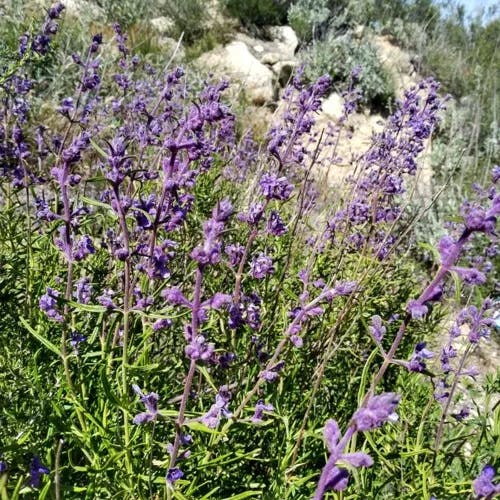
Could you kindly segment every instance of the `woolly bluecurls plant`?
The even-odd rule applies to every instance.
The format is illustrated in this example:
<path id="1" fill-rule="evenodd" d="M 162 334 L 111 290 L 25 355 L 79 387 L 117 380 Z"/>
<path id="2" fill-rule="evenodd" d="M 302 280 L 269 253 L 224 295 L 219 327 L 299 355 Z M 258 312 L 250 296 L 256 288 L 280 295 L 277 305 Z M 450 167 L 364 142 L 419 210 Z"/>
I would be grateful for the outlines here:
<path id="1" fill-rule="evenodd" d="M 312 165 L 324 168 L 311 144 L 334 146 L 359 96 L 353 87 L 348 92 L 343 118 L 322 135 L 314 131 L 315 116 L 331 84 L 326 76 L 308 86 L 297 76 L 285 94 L 286 110 L 270 131 L 262 148 L 247 136 L 236 148 L 235 119 L 223 97 L 228 82 L 205 82 L 200 90 L 192 90 L 181 67 L 158 72 L 129 52 L 126 32 L 115 24 L 116 66 L 102 67 L 100 53 L 107 47 L 99 33 L 91 38 L 86 53 L 72 55 L 76 75 L 75 94 L 62 96 L 48 119 L 33 125 L 29 112 L 19 114 L 16 99 L 5 100 L 4 186 L 29 184 L 34 196 L 18 205 L 30 207 L 19 226 L 34 240 L 27 263 L 33 282 L 19 296 L 28 295 L 26 311 L 10 299 L 9 305 L 22 318 L 13 323 L 22 335 L 1 337 L 8 343 L 14 336 L 34 351 L 18 363 L 32 367 L 34 375 L 21 380 L 37 397 L 32 405 L 40 415 L 18 418 L 30 439 L 24 439 L 10 419 L 0 432 L 7 437 L 0 464 L 0 493 L 4 483 L 41 487 L 44 496 L 53 485 L 55 496 L 78 497 L 84 489 L 92 497 L 152 498 L 158 495 L 217 498 L 268 493 L 280 499 L 291 485 L 299 496 L 312 496 L 319 466 L 319 443 L 300 438 L 327 420 L 332 393 L 338 395 L 336 421 L 328 424 L 325 434 L 330 455 L 317 492 L 347 486 L 346 466 L 369 467 L 375 455 L 344 449 L 351 436 L 362 435 L 396 419 L 397 384 L 376 395 L 377 380 L 358 409 L 349 394 L 358 381 L 342 368 L 362 364 L 370 340 L 359 325 L 364 310 L 375 311 L 370 330 L 382 355 L 379 382 L 390 364 L 421 368 L 430 352 L 420 343 L 410 361 L 394 359 L 411 334 L 411 326 L 426 319 L 449 272 L 468 282 L 481 282 L 488 265 L 473 272 L 458 257 L 466 245 L 459 234 L 443 242 L 441 270 L 421 296 L 397 281 L 409 281 L 410 274 L 395 275 L 401 261 L 393 237 L 401 216 L 405 176 L 413 174 L 423 141 L 432 131 L 441 108 L 435 84 L 428 82 L 413 90 L 364 156 L 360 179 L 351 183 L 353 197 L 340 208 L 337 226 L 322 240 L 308 228 L 305 213 L 314 209 Z M 498 209 L 468 205 L 464 214 L 471 233 L 489 232 Z M 240 200 L 243 182 L 254 187 L 252 200 Z M 385 320 L 401 303 L 407 310 L 401 319 Z M 371 287 L 378 279 L 374 269 L 384 275 L 383 287 Z M 317 383 L 327 386 L 323 392 L 308 390 Z M 352 245 L 353 232 L 359 233 L 360 246 Z M 334 358 L 333 341 L 343 350 Z M 393 348 L 385 347 L 395 332 Z"/>
<path id="2" fill-rule="evenodd" d="M 446 279 L 450 273 L 456 272 L 461 279 L 472 285 L 479 285 L 485 283 L 485 279 L 477 270 L 456 266 L 464 255 L 468 242 L 477 234 L 496 239 L 495 229 L 500 210 L 500 194 L 496 187 L 498 179 L 494 172 L 492 177 L 493 185 L 488 189 L 479 191 L 480 199 L 475 202 L 467 202 L 463 205 L 461 213 L 463 221 L 457 228 L 459 235 L 456 239 L 448 236 L 442 238 L 439 248 L 441 263 L 434 277 L 417 299 L 410 300 L 406 308 L 406 315 L 400 326 L 388 352 L 383 349 L 381 341 L 387 331 L 379 316 L 372 316 L 370 332 L 383 357 L 383 362 L 373 378 L 370 389 L 364 397 L 358 410 L 354 413 L 346 432 L 342 435 L 336 423 L 328 423 L 325 429 L 325 437 L 330 453 L 328 461 L 322 472 L 314 499 L 321 500 L 328 489 L 341 490 L 347 486 L 348 472 L 344 469 L 337 467 L 336 463 L 343 460 L 355 467 L 366 467 L 373 464 L 366 456 L 352 458 L 344 454 L 344 450 L 355 433 L 372 429 L 388 420 L 400 397 L 393 394 L 374 395 L 375 390 L 382 380 L 391 363 L 404 364 L 410 371 L 421 372 L 425 370 L 425 359 L 432 357 L 432 353 L 425 348 L 425 344 L 418 344 L 410 361 L 406 363 L 395 360 L 395 355 L 409 325 L 413 321 L 420 321 L 427 315 L 432 304 L 443 299 Z M 469 339 L 470 344 L 461 358 L 458 367 L 452 370 L 449 360 L 457 355 L 451 343 L 444 347 L 441 357 L 444 375 L 453 371 L 454 376 L 449 392 L 445 377 L 440 383 L 440 389 L 435 398 L 444 402 L 443 412 L 436 432 L 435 451 L 437 455 L 443 434 L 444 423 L 460 376 L 472 374 L 465 369 L 465 364 L 472 345 L 477 344 L 481 337 L 487 336 L 493 322 L 484 314 L 492 305 L 491 300 L 486 300 L 479 311 L 474 305 L 465 309 L 457 317 L 457 325 L 451 330 L 454 337 L 460 335 L 459 326 L 470 322 Z M 360 426 L 358 422 L 359 415 L 367 415 L 372 417 L 374 425 Z"/>

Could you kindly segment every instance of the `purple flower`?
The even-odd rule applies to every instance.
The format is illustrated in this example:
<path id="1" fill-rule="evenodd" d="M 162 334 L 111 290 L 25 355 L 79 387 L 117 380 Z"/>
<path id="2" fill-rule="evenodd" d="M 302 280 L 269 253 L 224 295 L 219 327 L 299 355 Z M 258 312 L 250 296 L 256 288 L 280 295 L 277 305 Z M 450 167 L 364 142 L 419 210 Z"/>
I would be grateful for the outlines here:
<path id="1" fill-rule="evenodd" d="M 416 345 L 413 355 L 407 365 L 409 370 L 411 371 L 420 373 L 424 371 L 426 368 L 425 360 L 432 358 L 434 354 L 426 348 L 426 342 L 421 342 Z"/>
<path id="2" fill-rule="evenodd" d="M 159 398 L 158 394 L 152 392 L 145 395 L 138 386 L 134 384 L 132 387 L 135 393 L 140 397 L 140 401 L 144 403 L 147 411 L 140 413 L 133 418 L 133 423 L 138 425 L 150 422 L 155 420 L 158 414 L 157 406 Z"/>
<path id="3" fill-rule="evenodd" d="M 83 235 L 80 239 L 76 244 L 74 251 L 73 256 L 76 261 L 80 261 L 85 259 L 89 255 L 95 253 L 95 248 L 91 239 L 88 235 Z"/>
<path id="4" fill-rule="evenodd" d="M 348 484 L 349 474 L 346 469 L 335 465 L 339 462 L 343 462 L 355 468 L 362 467 L 370 467 L 373 463 L 372 457 L 362 452 L 347 453 L 343 453 L 342 450 L 338 450 L 339 441 L 341 437 L 340 429 L 337 423 L 333 418 L 326 422 L 323 434 L 329 452 L 338 456 L 337 460 L 327 474 L 325 489 L 340 491 L 345 489 Z"/>
<path id="5" fill-rule="evenodd" d="M 374 339 L 378 342 L 380 342 L 383 338 L 386 332 L 386 328 L 383 324 L 381 317 L 377 315 L 371 317 L 371 323 L 369 327 L 369 330 Z"/>
<path id="6" fill-rule="evenodd" d="M 481 472 L 473 482 L 473 490 L 478 499 L 484 498 L 484 499 L 488 500 L 499 494 L 500 494 L 500 484 L 494 484 L 493 482 L 495 475 L 495 469 L 489 464 L 484 466 Z"/>
<path id="7" fill-rule="evenodd" d="M 383 394 L 371 397 L 366 406 L 358 409 L 353 415 L 352 419 L 357 431 L 366 431 L 374 429 L 381 426 L 388 421 L 394 422 L 397 421 L 398 417 L 394 410 L 395 410 L 400 400 L 400 396 L 394 393 L 383 393 Z"/>
<path id="8" fill-rule="evenodd" d="M 258 203 L 252 203 L 249 208 L 247 212 L 238 214 L 238 220 L 246 223 L 252 226 L 256 226 L 260 221 L 263 217 L 264 213 L 264 204 L 256 202 Z"/>
<path id="9" fill-rule="evenodd" d="M 60 105 L 58 109 L 59 112 L 64 115 L 69 115 L 69 113 L 75 109 L 75 107 L 74 102 L 72 97 L 67 97 L 62 100 Z"/>
<path id="10" fill-rule="evenodd" d="M 199 334 L 195 339 L 192 339 L 190 343 L 185 347 L 185 353 L 187 357 L 194 360 L 199 360 L 206 361 L 210 359 L 214 353 L 215 347 L 213 343 L 207 343 L 205 337 Z"/>
<path id="11" fill-rule="evenodd" d="M 184 474 L 179 468 L 175 467 L 173 468 L 169 468 L 166 475 L 166 479 L 169 484 L 173 484 L 184 476 Z"/>
<path id="12" fill-rule="evenodd" d="M 55 19 L 59 18 L 62 12 L 65 8 L 64 4 L 60 2 L 57 2 L 49 8 L 47 14 L 50 19 Z"/>
<path id="13" fill-rule="evenodd" d="M 40 297 L 39 302 L 39 306 L 42 311 L 44 311 L 49 318 L 59 322 L 63 322 L 63 318 L 58 308 L 58 299 L 61 295 L 60 292 L 49 287 L 47 287 L 45 294 Z"/>
<path id="14" fill-rule="evenodd" d="M 294 188 L 294 186 L 288 182 L 287 177 L 279 177 L 273 173 L 264 173 L 259 182 L 263 194 L 267 199 L 288 200 Z"/>
<path id="15" fill-rule="evenodd" d="M 260 373 L 260 377 L 267 381 L 268 382 L 272 382 L 276 380 L 279 376 L 279 374 L 283 369 L 285 365 L 284 361 L 281 361 L 269 369 L 265 369 Z"/>
<path id="16" fill-rule="evenodd" d="M 240 262 L 243 256 L 245 247 L 239 244 L 231 244 L 226 246 L 224 250 L 229 259 L 228 262 L 231 267 L 236 267 Z"/>
<path id="17" fill-rule="evenodd" d="M 75 331 L 74 330 L 71 334 L 70 339 L 70 345 L 73 347 L 75 354 L 78 354 L 79 351 L 78 351 L 80 343 L 84 342 L 88 339 L 84 335 Z"/>
<path id="18" fill-rule="evenodd" d="M 478 270 L 474 268 L 454 267 L 449 270 L 456 272 L 460 278 L 463 280 L 465 284 L 474 286 L 475 285 L 480 285 L 484 284 L 487 280 L 485 274 Z"/>
<path id="19" fill-rule="evenodd" d="M 274 269 L 272 259 L 263 253 L 261 252 L 258 257 L 254 258 L 250 264 L 251 272 L 253 277 L 257 279 L 262 279 L 269 275 L 274 273 Z"/>
<path id="20" fill-rule="evenodd" d="M 5 473 L 3 472 L 7 471 L 8 467 L 6 462 L 2 460 L 0 460 L 0 474 Z"/>
<path id="21" fill-rule="evenodd" d="M 191 302 L 186 299 L 186 298 L 178 287 L 173 287 L 165 289 L 161 292 L 161 296 L 171 305 L 183 305 L 191 308 Z"/>
<path id="22" fill-rule="evenodd" d="M 275 236 L 281 236 L 287 233 L 287 228 L 281 217 L 277 211 L 272 210 L 269 215 L 269 218 L 267 224 L 267 231 L 271 234 Z"/>
<path id="23" fill-rule="evenodd" d="M 411 316 L 414 319 L 419 320 L 423 318 L 428 312 L 428 308 L 427 306 L 422 304 L 417 300 L 410 300 L 407 306 L 407 311 Z"/>
<path id="24" fill-rule="evenodd" d="M 42 475 L 47 475 L 51 472 L 48 468 L 43 465 L 38 456 L 34 456 L 31 461 L 30 466 L 30 476 L 28 482 L 29 486 L 33 488 L 39 488 L 41 481 Z"/>
<path id="25" fill-rule="evenodd" d="M 232 413 L 228 409 L 228 405 L 231 398 L 231 394 L 226 386 L 222 386 L 219 390 L 214 403 L 206 414 L 203 415 L 199 420 L 205 425 L 210 428 L 216 428 L 219 424 L 222 417 L 228 418 L 232 418 Z"/>
<path id="26" fill-rule="evenodd" d="M 152 326 L 154 331 L 158 331 L 169 327 L 173 324 L 172 320 L 168 318 L 163 318 L 155 321 Z"/>
<path id="27" fill-rule="evenodd" d="M 492 170 L 492 181 L 495 185 L 500 179 L 500 167 L 499 165 L 495 165 Z"/>
<path id="28" fill-rule="evenodd" d="M 252 423 L 260 423 L 263 421 L 264 411 L 273 411 L 274 409 L 273 405 L 269 404 L 265 404 L 263 400 L 259 400 L 256 405 L 254 414 L 251 418 Z"/>

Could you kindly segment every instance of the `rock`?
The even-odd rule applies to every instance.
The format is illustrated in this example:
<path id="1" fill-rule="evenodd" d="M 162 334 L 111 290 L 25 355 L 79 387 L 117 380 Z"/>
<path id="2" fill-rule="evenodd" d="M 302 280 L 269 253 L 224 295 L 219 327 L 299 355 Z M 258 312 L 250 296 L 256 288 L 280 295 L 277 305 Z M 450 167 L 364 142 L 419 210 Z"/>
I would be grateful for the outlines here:
<path id="1" fill-rule="evenodd" d="M 247 45 L 241 41 L 233 41 L 225 47 L 213 50 L 204 54 L 198 58 L 197 63 L 220 76 L 226 76 L 232 81 L 236 80 L 242 83 L 247 94 L 253 104 L 260 105 L 272 102 L 275 98 L 274 81 L 274 76 L 272 71 L 258 60 L 250 51 Z"/>
<path id="2" fill-rule="evenodd" d="M 158 34 L 163 35 L 168 35 L 172 34 L 175 27 L 174 21 L 170 18 L 166 16 L 162 16 L 149 20 L 152 26 Z"/>
<path id="3" fill-rule="evenodd" d="M 273 42 L 281 49 L 277 52 L 283 53 L 288 59 L 293 58 L 299 42 L 294 30 L 289 26 L 273 26 L 269 28 L 269 33 Z"/>
<path id="4" fill-rule="evenodd" d="M 363 25 L 358 25 L 354 27 L 352 31 L 353 37 L 356 39 L 362 39 L 365 32 L 365 26 Z"/>
<path id="5" fill-rule="evenodd" d="M 406 89 L 413 85 L 419 80 L 415 72 L 411 59 L 408 53 L 404 51 L 399 47 L 393 44 L 387 36 L 375 36 L 369 39 L 377 50 L 382 63 L 390 73 L 393 79 L 395 86 L 395 90 L 397 98 L 402 98 Z"/>
<path id="6" fill-rule="evenodd" d="M 276 52 L 265 52 L 260 59 L 260 62 L 267 65 L 272 66 L 282 60 L 282 55 Z"/>
<path id="7" fill-rule="evenodd" d="M 343 112 L 344 101 L 340 94 L 334 92 L 331 94 L 323 101 L 321 110 L 324 115 L 329 119 L 334 121 L 340 118 Z"/>

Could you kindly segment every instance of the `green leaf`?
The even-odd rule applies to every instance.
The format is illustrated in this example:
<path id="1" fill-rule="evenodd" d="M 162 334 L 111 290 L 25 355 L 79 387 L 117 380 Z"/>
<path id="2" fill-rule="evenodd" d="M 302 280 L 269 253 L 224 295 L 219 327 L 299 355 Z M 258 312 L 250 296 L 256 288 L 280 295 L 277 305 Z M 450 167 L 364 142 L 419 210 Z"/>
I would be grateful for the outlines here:
<path id="1" fill-rule="evenodd" d="M 190 421 L 192 422 L 185 423 L 184 425 L 192 430 L 212 434 L 216 434 L 220 435 L 222 433 L 214 429 L 212 429 L 206 426 L 200 422 L 194 421 Z"/>
<path id="2" fill-rule="evenodd" d="M 46 347 L 58 356 L 61 357 L 61 353 L 59 349 L 52 343 L 31 327 L 27 321 L 27 320 L 21 317 L 20 320 L 21 324 L 38 340 Z"/>
<path id="3" fill-rule="evenodd" d="M 247 498 L 259 496 L 259 498 L 262 494 L 262 490 L 258 490 L 260 491 L 248 491 L 229 497 L 228 497 L 224 500 L 241 500 Z"/>

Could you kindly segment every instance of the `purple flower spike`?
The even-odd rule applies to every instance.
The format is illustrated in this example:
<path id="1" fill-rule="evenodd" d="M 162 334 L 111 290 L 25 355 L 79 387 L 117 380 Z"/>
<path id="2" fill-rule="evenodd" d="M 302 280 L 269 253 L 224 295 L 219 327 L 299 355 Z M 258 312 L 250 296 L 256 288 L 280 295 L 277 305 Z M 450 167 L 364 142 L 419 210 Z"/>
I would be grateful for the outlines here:
<path id="1" fill-rule="evenodd" d="M 478 476 L 473 482 L 473 490 L 478 499 L 483 499 L 489 500 L 500 494 L 500 483 L 494 484 L 493 481 L 495 474 L 495 469 L 490 465 L 485 465 Z"/>
<path id="2" fill-rule="evenodd" d="M 169 468 L 167 472 L 166 479 L 168 483 L 172 485 L 173 484 L 184 476 L 184 474 L 179 468 L 175 467 L 173 468 Z"/>
<path id="3" fill-rule="evenodd" d="M 0 474 L 1 474 L 7 471 L 8 467 L 6 462 L 2 460 L 0 460 Z"/>
<path id="4" fill-rule="evenodd" d="M 140 397 L 140 401 L 144 403 L 147 411 L 139 414 L 134 417 L 133 423 L 138 425 L 150 422 L 155 420 L 158 414 L 157 404 L 159 399 L 159 395 L 153 392 L 152 393 L 144 394 L 138 386 L 134 384 L 132 387 L 135 393 Z"/>
<path id="5" fill-rule="evenodd" d="M 371 397 L 366 406 L 358 409 L 353 416 L 353 421 L 358 431 L 368 431 L 380 427 L 386 422 L 390 421 L 393 422 L 397 421 L 398 417 L 394 410 L 395 410 L 400 400 L 400 396 L 394 393 L 383 393 L 383 394 Z"/>
<path id="6" fill-rule="evenodd" d="M 339 449 L 339 442 L 341 438 L 341 431 L 336 421 L 331 419 L 326 422 L 323 433 L 326 444 L 329 451 L 332 455 L 335 455 L 339 458 L 331 465 L 335 465 L 330 470 L 327 470 L 327 474 L 325 486 L 325 490 L 331 490 L 342 491 L 348 486 L 349 474 L 346 469 L 336 465 L 339 462 L 343 462 L 350 466 L 355 468 L 362 467 L 370 467 L 373 463 L 373 459 L 368 455 L 362 452 L 344 453 Z"/>
<path id="7" fill-rule="evenodd" d="M 46 475 L 50 474 L 50 470 L 41 463 L 39 456 L 34 456 L 31 461 L 30 466 L 30 476 L 28 482 L 29 486 L 33 488 L 38 488 L 40 487 L 42 475 Z"/>

